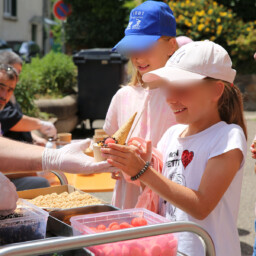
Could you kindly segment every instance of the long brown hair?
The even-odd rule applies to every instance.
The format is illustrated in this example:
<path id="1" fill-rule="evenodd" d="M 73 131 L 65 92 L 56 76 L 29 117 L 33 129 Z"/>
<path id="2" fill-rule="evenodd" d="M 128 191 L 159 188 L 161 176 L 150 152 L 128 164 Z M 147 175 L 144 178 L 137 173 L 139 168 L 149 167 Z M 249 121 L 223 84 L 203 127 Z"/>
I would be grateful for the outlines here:
<path id="1" fill-rule="evenodd" d="M 131 80 L 128 84 L 128 85 L 133 86 L 135 86 L 139 84 L 143 85 L 143 82 L 142 77 L 138 70 L 136 69 L 132 66 L 132 75 Z M 167 41 L 168 41 L 173 38 L 174 38 L 176 37 L 165 36 L 161 36 L 160 40 L 161 39 Z M 175 52 L 178 48 L 178 45 L 176 41 L 176 47 Z"/>
<path id="2" fill-rule="evenodd" d="M 229 124 L 236 124 L 240 126 L 243 130 L 246 138 L 247 140 L 247 128 L 245 122 L 243 110 L 243 97 L 241 92 L 237 86 L 228 82 L 220 80 L 225 84 L 223 85 L 225 85 L 223 93 L 218 102 L 218 109 L 221 120 L 224 121 Z M 204 80 L 220 81 L 215 79 L 211 78 L 207 78 Z"/>

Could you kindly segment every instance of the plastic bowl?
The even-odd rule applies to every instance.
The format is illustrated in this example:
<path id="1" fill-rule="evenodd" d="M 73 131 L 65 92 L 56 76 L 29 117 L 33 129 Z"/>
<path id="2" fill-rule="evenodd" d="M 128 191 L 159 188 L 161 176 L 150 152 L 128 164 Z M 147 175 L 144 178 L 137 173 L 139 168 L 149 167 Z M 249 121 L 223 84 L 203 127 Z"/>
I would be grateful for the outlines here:
<path id="1" fill-rule="evenodd" d="M 93 148 L 94 158 L 96 162 L 106 161 L 105 160 L 107 159 L 102 156 L 101 147 L 102 146 L 100 146 L 96 143 L 93 144 Z"/>

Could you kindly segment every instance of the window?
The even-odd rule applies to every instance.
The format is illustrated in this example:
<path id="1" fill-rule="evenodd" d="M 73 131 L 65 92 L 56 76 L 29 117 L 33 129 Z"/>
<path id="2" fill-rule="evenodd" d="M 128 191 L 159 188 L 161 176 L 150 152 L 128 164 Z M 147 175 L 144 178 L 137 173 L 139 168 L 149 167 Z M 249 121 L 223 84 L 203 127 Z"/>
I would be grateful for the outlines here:
<path id="1" fill-rule="evenodd" d="M 9 17 L 16 17 L 17 15 L 17 0 L 4 0 L 4 16 Z"/>
<path id="2" fill-rule="evenodd" d="M 32 41 L 37 42 L 37 25 L 33 24 L 31 26 L 31 37 Z"/>

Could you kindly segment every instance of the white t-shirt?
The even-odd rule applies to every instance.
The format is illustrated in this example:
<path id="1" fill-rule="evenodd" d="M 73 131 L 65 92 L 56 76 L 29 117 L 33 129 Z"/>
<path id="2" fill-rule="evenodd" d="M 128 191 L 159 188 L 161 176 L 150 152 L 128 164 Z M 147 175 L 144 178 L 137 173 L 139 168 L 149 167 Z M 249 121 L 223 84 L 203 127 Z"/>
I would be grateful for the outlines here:
<path id="1" fill-rule="evenodd" d="M 220 122 L 197 134 L 183 138 L 179 137 L 187 126 L 185 125 L 176 125 L 170 128 L 163 136 L 158 145 L 158 149 L 163 153 L 164 161 L 163 175 L 171 180 L 194 190 L 198 190 L 206 165 L 209 159 L 227 152 L 234 149 L 240 149 L 245 159 L 247 146 L 245 137 L 243 131 L 240 126 L 223 122 Z M 240 168 L 229 187 L 214 210 L 203 220 L 196 219 L 180 209 L 161 199 L 160 200 L 160 213 L 171 221 L 190 221 L 198 223 L 201 226 L 209 233 L 214 242 L 217 256 L 240 256 L 241 252 L 239 238 L 236 225 L 238 214 L 241 189 L 243 172 L 244 160 Z M 179 234 L 179 251 L 190 256 L 201 256 L 205 255 L 202 245 L 197 236 L 191 233 L 185 232 Z"/>
<path id="2" fill-rule="evenodd" d="M 163 91 L 159 89 L 148 90 L 140 86 L 125 86 L 119 90 L 114 96 L 109 107 L 104 126 L 103 128 L 107 134 L 112 135 L 137 111 L 137 115 L 133 125 L 137 123 L 136 127 L 131 129 L 133 131 L 131 137 L 139 137 L 147 140 L 151 140 L 154 147 L 155 147 L 167 129 L 176 123 L 174 115 L 169 106 L 166 102 L 166 98 Z M 124 209 L 134 208 L 141 193 L 140 187 L 128 182 L 122 177 L 116 183 L 112 203 L 119 208 Z"/>

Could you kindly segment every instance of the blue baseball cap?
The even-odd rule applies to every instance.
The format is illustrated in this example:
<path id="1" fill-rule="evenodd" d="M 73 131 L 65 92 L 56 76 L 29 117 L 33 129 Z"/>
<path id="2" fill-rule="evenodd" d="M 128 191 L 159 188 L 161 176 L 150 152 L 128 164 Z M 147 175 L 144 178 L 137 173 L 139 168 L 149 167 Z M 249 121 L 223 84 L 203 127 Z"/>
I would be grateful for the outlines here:
<path id="1" fill-rule="evenodd" d="M 130 14 L 130 17 L 128 25 L 125 31 L 125 37 L 118 43 L 115 46 L 112 50 L 117 51 L 121 53 L 127 53 L 131 52 L 144 50 L 148 48 L 154 44 L 161 36 L 165 36 L 176 37 L 176 21 L 172 11 L 168 5 L 164 2 L 152 1 L 146 1 L 132 10 Z"/>

